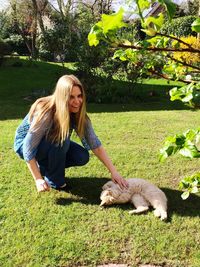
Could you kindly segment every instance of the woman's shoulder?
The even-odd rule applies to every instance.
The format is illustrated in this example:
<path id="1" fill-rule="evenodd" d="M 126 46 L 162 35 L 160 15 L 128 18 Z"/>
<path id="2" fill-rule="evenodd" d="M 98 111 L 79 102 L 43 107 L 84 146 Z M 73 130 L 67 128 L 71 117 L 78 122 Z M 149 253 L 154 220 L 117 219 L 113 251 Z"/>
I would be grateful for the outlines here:
<path id="1" fill-rule="evenodd" d="M 45 96 L 47 97 L 43 97 L 38 99 L 34 102 L 32 106 L 33 106 L 35 111 L 39 111 L 43 109 L 44 109 L 44 107 L 48 105 L 49 107 L 53 106 L 51 104 L 52 96 Z"/>

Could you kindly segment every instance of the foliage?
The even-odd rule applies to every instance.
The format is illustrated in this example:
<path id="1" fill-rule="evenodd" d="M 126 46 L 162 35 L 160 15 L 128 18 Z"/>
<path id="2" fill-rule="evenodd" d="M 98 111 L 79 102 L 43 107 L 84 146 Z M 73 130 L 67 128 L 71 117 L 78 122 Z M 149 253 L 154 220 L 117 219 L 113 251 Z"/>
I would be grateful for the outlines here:
<path id="1" fill-rule="evenodd" d="M 185 191 L 181 196 L 184 200 L 188 198 L 190 194 L 190 193 L 194 193 L 194 194 L 199 192 L 200 190 L 200 173 L 197 173 L 191 176 L 185 177 L 185 178 L 181 180 L 180 184 L 180 188 Z"/>
<path id="2" fill-rule="evenodd" d="M 10 53 L 10 49 L 9 45 L 2 40 L 0 38 L 0 66 L 2 65 L 5 59 L 4 56 L 9 54 Z"/>
<path id="3" fill-rule="evenodd" d="M 155 16 L 144 16 L 144 11 L 150 7 L 150 1 L 142 0 L 136 1 L 137 13 L 140 17 L 142 27 L 147 36 L 145 40 L 138 41 L 129 39 L 119 39 L 116 32 L 126 26 L 123 21 L 123 9 L 120 9 L 118 13 L 109 16 L 102 15 L 102 19 L 93 26 L 88 36 L 88 41 L 91 46 L 96 46 L 101 42 L 106 42 L 116 50 L 114 53 L 114 59 L 118 58 L 123 61 L 127 61 L 133 64 L 142 66 L 140 70 L 141 74 L 151 74 L 171 80 L 178 80 L 187 84 L 189 83 L 187 74 L 192 71 L 200 71 L 198 65 L 200 50 L 199 45 L 194 44 L 194 39 L 190 38 L 184 39 L 178 37 L 188 35 L 187 28 L 191 31 L 191 26 L 193 31 L 200 32 L 200 20 L 195 17 L 178 18 L 174 21 L 177 28 L 172 36 L 171 32 L 162 31 L 162 26 L 164 22 L 164 15 L 161 13 Z M 167 140 L 165 145 L 161 152 L 161 160 L 177 152 L 191 158 L 199 156 L 199 153 L 196 147 L 192 142 L 191 138 L 193 138 L 194 132 L 192 130 L 180 135 L 176 136 Z M 200 99 L 199 88 L 200 83 L 197 78 L 192 84 L 183 86 L 182 88 L 174 88 L 171 92 L 171 100 L 181 99 L 184 102 L 188 102 L 190 106 L 197 107 Z M 176 10 L 175 5 L 170 1 L 159 1 L 159 4 L 163 5 L 166 9 L 170 25 L 166 28 L 175 28 L 173 24 L 172 18 Z M 178 52 L 181 54 L 174 55 Z M 184 25 L 182 29 L 180 26 Z"/>
<path id="4" fill-rule="evenodd" d="M 90 33 L 88 36 L 89 45 L 92 46 L 96 46 L 99 44 L 99 40 L 103 40 L 106 41 L 108 40 L 112 42 L 112 40 L 114 40 L 116 32 L 121 28 L 126 26 L 126 24 L 122 21 L 123 15 L 123 9 L 121 8 L 118 13 L 110 15 L 103 14 L 102 16 L 102 20 L 94 25 L 91 29 Z"/>
<path id="5" fill-rule="evenodd" d="M 177 153 L 187 158 L 193 159 L 194 158 L 199 158 L 200 156 L 200 129 L 195 130 L 189 129 L 191 130 L 188 130 L 182 134 L 176 134 L 175 136 L 169 137 L 166 138 L 165 143 L 163 147 L 160 151 L 160 158 L 159 158 L 161 162 L 164 162 L 168 157 Z M 180 181 L 180 188 L 186 190 L 182 195 L 183 200 L 184 199 L 188 198 L 190 193 L 197 193 L 199 192 L 200 184 L 200 173 L 196 174 L 192 176 L 186 177 Z"/>
<path id="6" fill-rule="evenodd" d="M 192 23 L 191 27 L 192 25 L 192 30 L 196 32 L 200 32 L 200 18 L 198 18 Z"/>
<path id="7" fill-rule="evenodd" d="M 10 49 L 9 45 L 4 42 L 4 41 L 0 39 L 0 58 L 1 58 L 6 55 L 10 53 Z"/>
<path id="8" fill-rule="evenodd" d="M 71 192 L 58 192 L 54 190 L 43 194 L 38 194 L 35 189 L 35 185 L 24 161 L 18 158 L 13 150 L 13 137 L 16 129 L 31 106 L 32 102 L 25 99 L 33 89 L 44 88 L 52 90 L 58 77 L 64 73 L 71 73 L 71 69 L 63 69 L 60 64 L 35 61 L 29 66 L 29 61 L 23 60 L 23 67 L 19 69 L 12 67 L 14 59 L 9 59 L 6 66 L 0 69 L 0 127 L 1 131 L 0 146 L 0 163 L 1 167 L 0 178 L 0 206 L 0 235 L 3 239 L 0 251 L 0 263 L 1 267 L 14 266 L 40 266 L 44 267 L 55 266 L 84 266 L 91 267 L 113 263 L 134 266 L 151 264 L 157 266 L 190 267 L 198 267 L 200 263 L 199 254 L 199 242 L 200 238 L 199 221 L 200 197 L 192 194 L 187 201 L 180 200 L 181 190 L 174 188 L 180 175 L 193 172 L 198 168 L 199 160 L 187 161 L 183 157 L 171 159 L 161 167 L 157 159 L 157 152 L 164 135 L 182 131 L 186 125 L 190 127 L 198 127 L 200 111 L 192 112 L 181 105 L 182 111 L 177 110 L 177 105 L 170 101 L 144 102 L 129 104 L 87 104 L 88 113 L 96 133 L 99 137 L 116 166 L 124 177 L 140 177 L 146 179 L 159 186 L 165 192 L 168 199 L 169 211 L 169 223 L 164 223 L 156 219 L 151 211 L 145 214 L 137 216 L 128 215 L 128 211 L 132 209 L 132 205 L 118 205 L 103 209 L 99 208 L 101 187 L 111 176 L 97 158 L 91 155 L 89 163 L 85 166 L 67 169 L 66 174 L 69 183 L 72 187 Z M 150 88 L 155 91 L 162 81 L 156 81 L 144 89 L 144 92 Z M 109 89 L 113 81 L 107 81 L 105 87 Z M 137 94 L 141 94 L 141 88 L 136 87 Z M 164 85 L 158 91 L 167 85 L 166 80 Z M 72 140 L 78 141 L 75 135 Z M 122 82 L 119 87 L 124 88 Z"/>
<path id="9" fill-rule="evenodd" d="M 24 42 L 24 40 L 20 34 L 17 31 L 13 23 L 12 22 L 10 17 L 9 14 L 4 11 L 0 11 L 0 37 L 4 42 L 8 44 L 10 52 L 11 53 L 16 52 L 20 54 L 27 54 L 28 52 L 28 51 Z"/>
<path id="10" fill-rule="evenodd" d="M 9 30 L 11 30 L 10 27 L 8 20 L 8 16 L 5 11 L 0 11 L 0 38 L 3 39 L 7 38 L 9 35 Z"/>
<path id="11" fill-rule="evenodd" d="M 200 85 L 199 83 L 197 84 L 191 83 L 189 84 L 184 86 L 180 88 L 178 88 L 176 87 L 170 90 L 171 101 L 179 100 L 186 104 L 187 105 L 193 108 L 199 108 L 200 106 Z"/>
<path id="12" fill-rule="evenodd" d="M 191 159 L 194 158 L 199 158 L 200 156 L 199 148 L 200 134 L 200 130 L 191 130 L 191 129 L 181 134 L 178 134 L 172 137 L 171 136 L 166 138 L 165 143 L 163 147 L 160 151 L 160 161 L 162 162 L 166 160 L 166 158 L 177 153 L 178 153 L 183 156 Z"/>
<path id="13" fill-rule="evenodd" d="M 132 29 L 133 27 L 132 34 L 132 38 L 133 42 L 135 40 L 144 40 L 146 36 L 146 35 L 142 30 L 141 31 L 142 27 L 140 19 L 134 19 L 132 23 L 131 22 Z"/>
<path id="14" fill-rule="evenodd" d="M 162 34 L 173 35 L 178 37 L 189 36 L 187 35 L 192 35 L 196 36 L 196 32 L 195 31 L 191 29 L 191 25 L 196 19 L 196 17 L 194 16 L 183 16 L 185 17 L 176 18 L 164 23 L 164 24 L 161 28 L 161 32 Z"/>
<path id="15" fill-rule="evenodd" d="M 150 73 L 162 77 L 170 79 L 182 80 L 182 76 L 186 73 L 187 70 L 184 65 L 188 62 L 180 62 L 173 58 L 170 52 L 173 51 L 177 51 L 184 52 L 191 51 L 191 53 L 198 53 L 198 49 L 191 47 L 188 43 L 187 48 L 177 48 L 179 44 L 183 44 L 182 40 L 177 39 L 177 37 L 171 36 L 166 36 L 158 32 L 163 22 L 163 18 L 162 14 L 154 18 L 151 17 L 143 18 L 142 22 L 143 30 L 147 34 L 151 37 L 143 41 L 137 42 L 130 42 L 132 41 L 117 38 L 116 33 L 119 25 L 124 26 L 122 22 L 122 14 L 123 10 L 121 9 L 116 15 L 112 15 L 109 26 L 109 30 L 105 27 L 102 19 L 101 23 L 96 23 L 92 28 L 88 36 L 89 44 L 96 46 L 99 42 L 101 40 L 108 43 L 115 48 L 118 48 L 114 55 L 114 58 L 118 57 L 122 60 L 131 62 L 136 65 L 142 65 L 142 70 L 139 71 L 142 73 Z M 172 40 L 176 40 L 178 44 L 176 42 L 176 47 L 175 49 Z M 174 65 L 175 74 L 173 74 L 171 67 Z M 112 26 L 112 18 L 113 20 L 113 29 Z M 152 50 L 155 53 L 151 53 Z M 119 22 L 115 21 L 119 20 Z"/>
<path id="16" fill-rule="evenodd" d="M 178 60 L 184 62 L 188 63 L 186 64 L 191 64 L 200 63 L 200 57 L 198 53 L 182 52 L 174 52 L 173 57 Z M 196 37 L 192 36 L 188 36 L 186 37 L 182 37 L 179 39 L 185 43 L 180 43 L 179 47 L 182 48 L 186 48 L 189 46 L 190 46 L 195 49 L 200 50 L 200 39 Z M 174 41 L 173 44 L 175 47 L 177 43 L 177 41 Z"/>
<path id="17" fill-rule="evenodd" d="M 24 41 L 21 35 L 17 34 L 11 34 L 8 36 L 10 37 L 3 40 L 7 43 L 8 43 L 11 48 L 11 51 L 12 53 L 15 52 L 21 55 L 27 55 L 28 53 L 27 47 L 25 46 Z"/>
<path id="18" fill-rule="evenodd" d="M 188 15 L 198 15 L 199 9 L 199 0 L 189 0 L 188 3 Z"/>
<path id="19" fill-rule="evenodd" d="M 65 32 L 65 28 L 63 27 L 59 27 L 60 25 L 59 23 L 58 27 L 53 27 L 55 28 L 46 30 L 45 35 L 45 39 L 43 35 L 40 35 L 40 37 L 38 41 L 39 50 L 39 54 L 40 59 L 48 61 L 54 61 L 54 56 L 59 54 L 63 54 L 65 53 L 65 49 L 64 48 L 66 44 L 64 42 L 63 33 Z"/>

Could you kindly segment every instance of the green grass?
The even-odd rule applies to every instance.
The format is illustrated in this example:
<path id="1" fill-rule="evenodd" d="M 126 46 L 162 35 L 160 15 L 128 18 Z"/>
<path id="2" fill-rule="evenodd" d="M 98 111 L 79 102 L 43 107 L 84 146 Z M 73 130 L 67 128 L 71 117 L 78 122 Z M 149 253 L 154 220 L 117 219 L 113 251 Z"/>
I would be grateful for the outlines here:
<path id="1" fill-rule="evenodd" d="M 152 212 L 137 216 L 127 214 L 132 205 L 117 205 L 103 209 L 99 208 L 101 187 L 110 177 L 107 171 L 97 159 L 92 154 L 89 164 L 83 167 L 69 169 L 66 174 L 72 187 L 71 193 L 59 192 L 52 190 L 48 193 L 38 194 L 31 176 L 24 162 L 17 157 L 13 151 L 13 140 L 15 130 L 26 113 L 31 103 L 22 98 L 38 86 L 49 86 L 54 85 L 56 76 L 64 70 L 56 65 L 47 64 L 40 62 L 37 67 L 30 66 L 19 68 L 8 66 L 0 70 L 0 181 L 0 266 L 27 266 L 48 266 L 52 267 L 63 266 L 95 266 L 108 263 L 126 263 L 133 267 L 147 263 L 169 267 L 200 267 L 200 233 L 199 229 L 200 215 L 200 197 L 193 195 L 186 201 L 181 200 L 181 192 L 178 188 L 179 180 L 186 175 L 192 174 L 199 169 L 199 159 L 189 160 L 179 157 L 172 157 L 162 164 L 158 162 L 158 152 L 166 136 L 184 131 L 189 128 L 199 128 L 200 112 L 187 110 L 181 105 L 177 108 L 175 104 L 171 105 L 166 102 L 137 102 L 127 105 L 105 105 L 88 104 L 88 110 L 96 132 L 113 161 L 124 177 L 139 177 L 148 179 L 162 188 L 168 197 L 169 220 L 165 223 L 154 217 Z"/>

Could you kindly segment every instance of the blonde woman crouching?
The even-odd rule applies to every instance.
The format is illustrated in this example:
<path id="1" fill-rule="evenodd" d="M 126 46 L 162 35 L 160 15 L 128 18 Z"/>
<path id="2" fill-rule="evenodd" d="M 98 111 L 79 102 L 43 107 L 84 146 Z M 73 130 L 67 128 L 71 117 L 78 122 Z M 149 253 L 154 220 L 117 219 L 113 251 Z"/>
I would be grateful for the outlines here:
<path id="1" fill-rule="evenodd" d="M 65 178 L 65 168 L 73 166 L 81 166 L 87 164 L 89 160 L 89 155 L 88 150 L 91 149 L 94 154 L 102 161 L 111 174 L 111 179 L 122 187 L 126 187 L 127 183 L 117 171 L 98 138 L 93 130 L 91 122 L 86 112 L 86 99 L 84 89 L 78 78 L 73 75 L 63 75 L 58 81 L 53 95 L 37 99 L 32 106 L 29 112 L 16 130 L 14 145 L 14 150 L 21 158 L 25 160 L 32 175 L 35 181 L 38 192 L 48 191 L 51 187 L 60 190 L 68 190 Z M 70 136 L 74 129 L 82 141 L 83 147 L 70 140 Z"/>

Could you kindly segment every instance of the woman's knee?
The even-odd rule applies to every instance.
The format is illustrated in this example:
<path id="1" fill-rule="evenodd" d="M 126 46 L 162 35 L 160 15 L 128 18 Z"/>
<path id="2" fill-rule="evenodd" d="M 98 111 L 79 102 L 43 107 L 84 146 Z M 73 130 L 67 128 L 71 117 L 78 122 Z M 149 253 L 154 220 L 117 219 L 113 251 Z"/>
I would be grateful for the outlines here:
<path id="1" fill-rule="evenodd" d="M 86 149 L 79 145 L 73 142 L 71 142 L 70 148 L 66 155 L 66 160 L 65 167 L 68 168 L 66 167 L 78 166 L 82 166 L 88 163 L 89 159 L 89 153 Z"/>
<path id="2" fill-rule="evenodd" d="M 85 149 L 84 149 L 80 158 L 78 159 L 80 160 L 79 165 L 81 166 L 86 165 L 89 161 L 89 152 Z"/>

